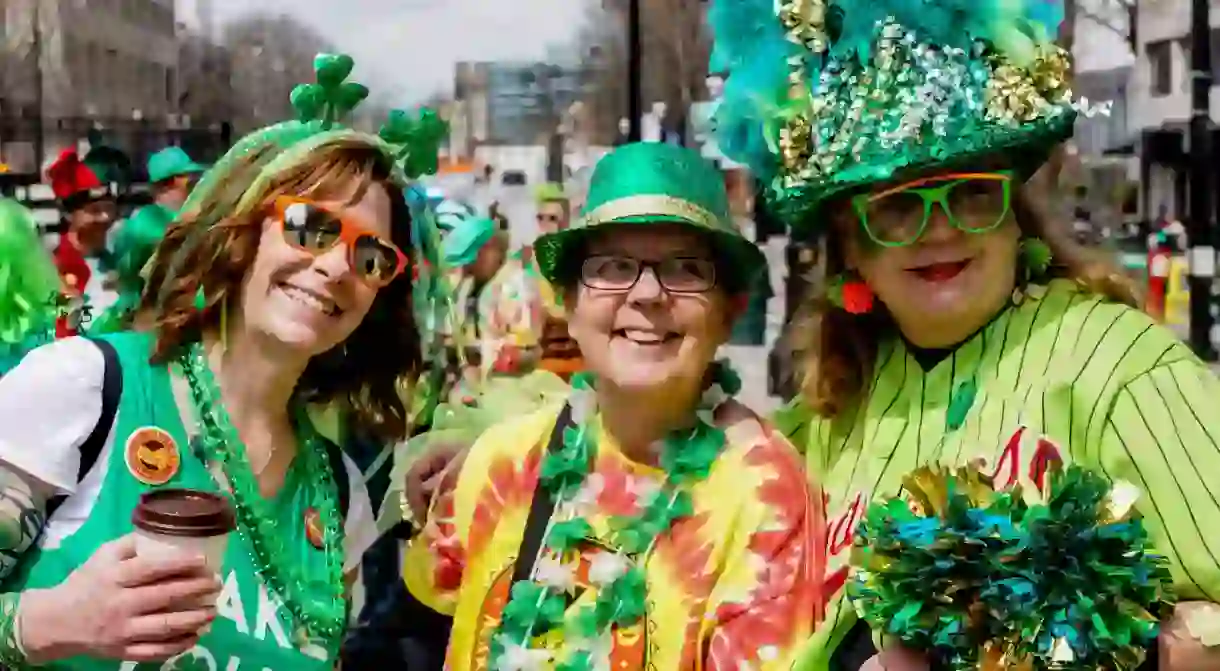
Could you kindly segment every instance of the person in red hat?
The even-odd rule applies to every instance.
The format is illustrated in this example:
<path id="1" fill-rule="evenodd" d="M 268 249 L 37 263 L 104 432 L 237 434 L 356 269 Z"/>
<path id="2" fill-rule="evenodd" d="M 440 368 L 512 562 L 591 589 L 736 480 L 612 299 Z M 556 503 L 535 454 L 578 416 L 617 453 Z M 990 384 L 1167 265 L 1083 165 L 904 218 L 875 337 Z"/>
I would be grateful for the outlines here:
<path id="1" fill-rule="evenodd" d="M 47 169 L 47 177 L 61 210 L 60 240 L 54 254 L 64 293 L 73 309 L 60 317 L 57 324 L 57 338 L 76 335 L 87 312 L 84 293 L 93 272 L 85 259 L 104 251 L 108 232 L 114 221 L 115 207 L 113 194 L 92 169 L 82 161 L 74 149 L 63 150 L 58 159 Z"/>

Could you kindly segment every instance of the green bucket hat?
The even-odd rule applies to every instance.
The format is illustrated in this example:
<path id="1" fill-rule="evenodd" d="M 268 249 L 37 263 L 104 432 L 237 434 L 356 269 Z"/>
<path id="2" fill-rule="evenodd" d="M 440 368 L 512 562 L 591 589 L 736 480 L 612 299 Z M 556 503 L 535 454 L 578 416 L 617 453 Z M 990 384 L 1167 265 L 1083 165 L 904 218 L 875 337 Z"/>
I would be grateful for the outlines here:
<path id="1" fill-rule="evenodd" d="M 147 163 L 147 172 L 151 183 L 159 183 L 179 176 L 197 174 L 204 172 L 204 167 L 194 162 L 184 150 L 175 146 L 163 149 L 150 156 Z"/>
<path id="2" fill-rule="evenodd" d="M 1054 43 L 1065 10 L 1059 0 L 716 0 L 708 16 L 714 33 L 713 71 L 729 71 L 716 117 L 718 146 L 770 184 L 767 195 L 790 225 L 807 230 L 815 221 L 817 207 L 828 199 L 885 182 L 939 169 L 1009 167 L 1026 179 L 1044 163 L 1056 145 L 1071 136 L 1077 114 L 1108 113 L 1108 107 L 1073 101 L 1068 81 L 1071 57 Z"/>
<path id="3" fill-rule="evenodd" d="M 461 267 L 473 263 L 477 257 L 479 252 L 492 238 L 495 234 L 497 229 L 495 222 L 488 218 L 482 217 L 469 217 L 459 222 L 442 240 L 442 248 L 443 258 L 446 264 L 451 267 Z"/>
<path id="4" fill-rule="evenodd" d="M 591 231 L 611 225 L 675 223 L 692 227 L 709 236 L 723 266 L 737 270 L 734 285 L 748 286 L 754 275 L 764 267 L 765 259 L 761 251 L 744 237 L 733 223 L 723 178 L 714 166 L 695 151 L 667 144 L 650 142 L 623 145 L 605 156 L 596 164 L 582 214 L 571 228 L 542 236 L 535 242 L 535 253 L 541 273 L 551 283 L 564 281 L 565 260 L 580 252 L 579 246 Z"/>

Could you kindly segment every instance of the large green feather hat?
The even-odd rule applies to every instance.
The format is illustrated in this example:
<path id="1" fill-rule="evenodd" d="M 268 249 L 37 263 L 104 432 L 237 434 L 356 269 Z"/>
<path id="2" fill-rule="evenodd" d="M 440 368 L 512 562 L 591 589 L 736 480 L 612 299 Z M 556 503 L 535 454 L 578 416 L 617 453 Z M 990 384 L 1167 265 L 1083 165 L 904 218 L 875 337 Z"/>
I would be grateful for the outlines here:
<path id="1" fill-rule="evenodd" d="M 648 142 L 623 145 L 602 158 L 595 167 L 585 204 L 578 220 L 568 229 L 541 236 L 535 243 L 535 252 L 541 274 L 551 283 L 561 283 L 570 270 L 584 240 L 591 233 L 615 225 L 678 224 L 691 227 L 708 236 L 723 266 L 734 270 L 732 287 L 746 286 L 765 265 L 765 258 L 759 248 L 744 237 L 733 221 L 723 178 L 715 166 L 693 150 L 661 143 Z"/>
<path id="2" fill-rule="evenodd" d="M 812 225 L 818 205 L 841 194 L 930 170 L 999 162 L 1026 178 L 1040 167 L 1055 146 L 1070 136 L 1078 113 L 1107 112 L 1108 106 L 1090 108 L 1086 101 L 1074 101 L 1068 83 L 1069 55 L 1054 43 L 1063 15 L 1062 0 L 715 0 L 709 13 L 715 36 L 712 70 L 729 73 L 715 119 L 719 146 L 769 184 L 768 195 L 788 221 L 799 228 Z"/>

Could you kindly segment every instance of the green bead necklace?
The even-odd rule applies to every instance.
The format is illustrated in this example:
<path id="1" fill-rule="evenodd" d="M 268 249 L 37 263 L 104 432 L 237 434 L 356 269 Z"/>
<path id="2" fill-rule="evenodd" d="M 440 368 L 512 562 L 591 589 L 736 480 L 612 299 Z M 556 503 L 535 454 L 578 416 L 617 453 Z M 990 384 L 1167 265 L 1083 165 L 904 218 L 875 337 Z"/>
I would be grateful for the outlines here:
<path id="1" fill-rule="evenodd" d="M 297 454 L 322 525 L 322 554 L 326 566 L 324 579 L 312 580 L 297 564 L 286 548 L 285 532 L 278 528 L 273 510 L 260 493 L 257 480 L 248 460 L 246 448 L 221 401 L 218 386 L 200 345 L 196 342 L 179 360 L 189 386 L 192 402 L 202 430 L 198 441 L 204 458 L 219 464 L 230 486 L 240 530 L 249 539 L 256 571 L 266 586 L 281 599 L 297 626 L 298 643 L 304 644 L 320 639 L 328 651 L 335 652 L 346 628 L 347 604 L 343 575 L 344 533 L 335 480 L 322 441 L 303 412 L 298 413 L 296 428 L 302 447 Z"/>

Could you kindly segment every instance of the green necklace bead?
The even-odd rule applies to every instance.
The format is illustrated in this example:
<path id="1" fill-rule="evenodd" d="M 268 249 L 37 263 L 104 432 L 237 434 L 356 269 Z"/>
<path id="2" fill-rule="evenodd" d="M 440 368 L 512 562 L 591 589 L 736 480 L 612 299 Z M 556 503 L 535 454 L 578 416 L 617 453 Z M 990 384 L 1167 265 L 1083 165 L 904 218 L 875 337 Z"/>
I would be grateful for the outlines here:
<path id="1" fill-rule="evenodd" d="M 323 558 L 326 569 L 324 577 L 306 576 L 287 550 L 286 533 L 279 529 L 271 506 L 262 496 L 247 457 L 247 451 L 220 400 L 219 389 L 200 345 L 196 342 L 179 360 L 189 388 L 192 403 L 202 430 L 194 442 L 203 459 L 220 464 L 230 488 L 241 531 L 249 541 L 256 569 L 261 579 L 281 600 L 306 638 L 323 640 L 333 652 L 337 650 L 346 626 L 347 605 L 343 571 L 343 526 L 336 485 L 324 444 L 303 412 L 297 412 L 296 425 L 300 446 L 298 455 L 311 497 L 311 506 L 318 512 L 323 528 Z"/>

